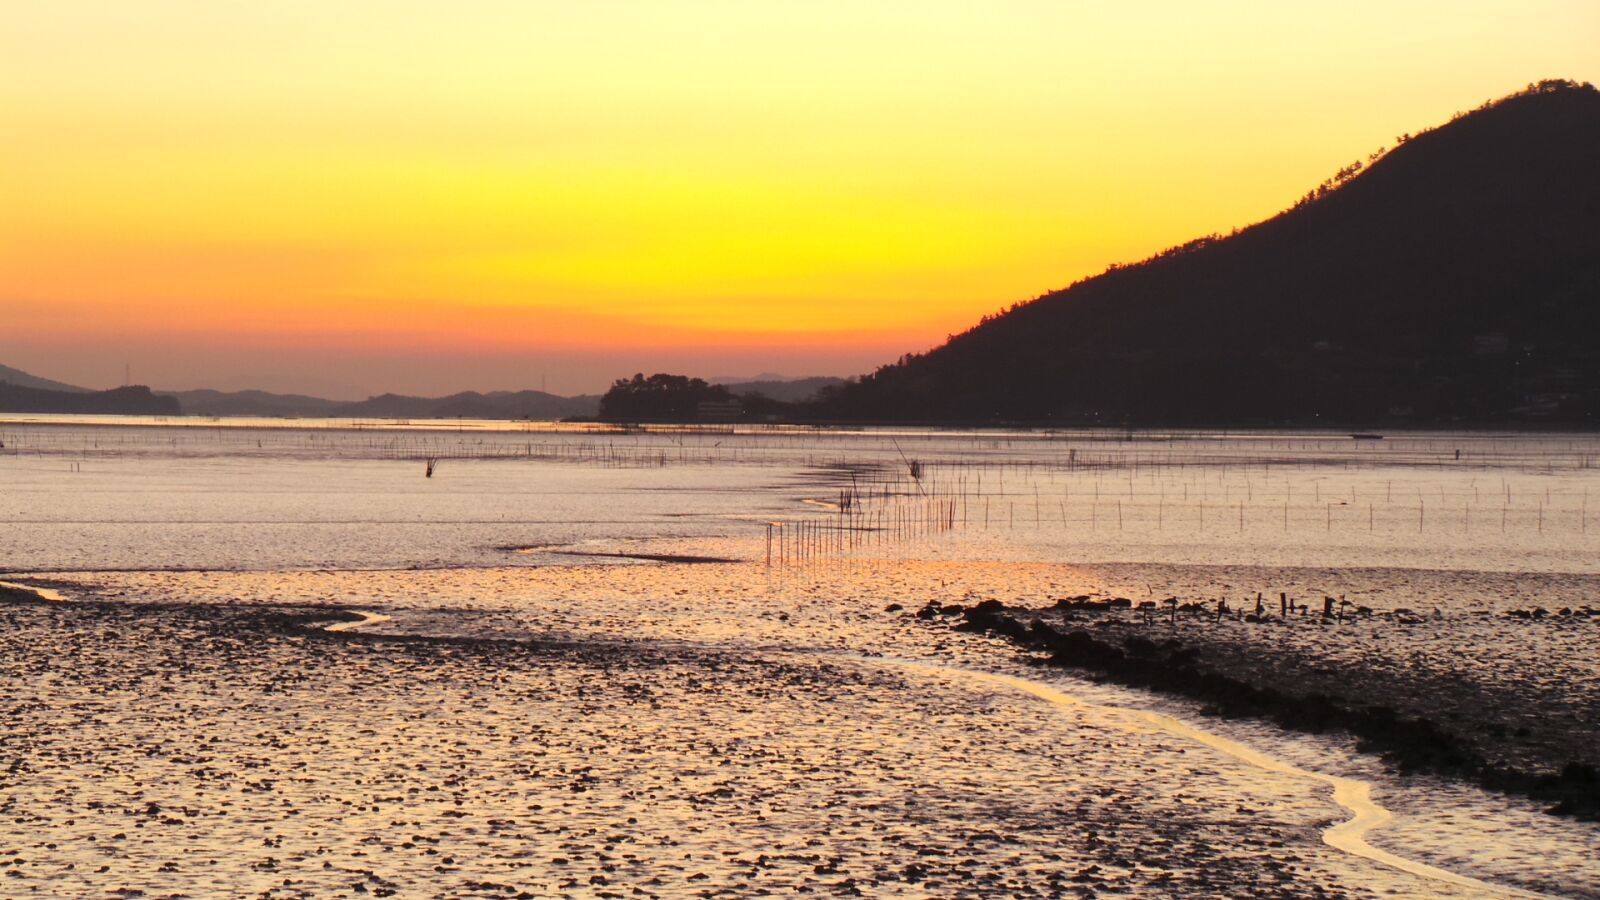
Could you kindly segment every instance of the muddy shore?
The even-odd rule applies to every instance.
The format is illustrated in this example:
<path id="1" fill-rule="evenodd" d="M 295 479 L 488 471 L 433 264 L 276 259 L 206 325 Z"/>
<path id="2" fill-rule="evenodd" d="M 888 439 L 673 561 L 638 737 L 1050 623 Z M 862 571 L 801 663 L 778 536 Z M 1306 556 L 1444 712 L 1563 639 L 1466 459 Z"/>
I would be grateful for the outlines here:
<path id="1" fill-rule="evenodd" d="M 790 896 L 1095 896 L 1099 895 L 1368 896 L 1350 860 L 1325 851 L 1317 837 L 1328 815 L 1323 801 L 1291 792 L 1260 807 L 1201 804 L 1152 782 L 1144 769 L 1109 764 L 1074 790 L 1077 769 L 1060 744 L 1070 734 L 1085 758 L 1115 760 L 1126 754 L 1126 734 L 1084 730 L 1048 707 L 1007 691 L 984 701 L 1008 726 L 948 714 L 969 688 L 919 678 L 913 690 L 899 673 L 842 661 L 734 654 L 681 645 L 440 638 L 325 631 L 326 624 L 361 618 L 350 608 L 82 601 L 70 603 L 0 602 L 0 706 L 9 715 L 0 778 L 0 876 L 10 896 L 109 893 L 124 896 Z M 1015 775 L 971 764 L 1000 738 L 1025 766 Z M 1186 757 L 1182 741 L 1160 742 L 1173 760 Z M 886 739 L 916 729 L 916 741 Z"/>
<path id="2" fill-rule="evenodd" d="M 969 606 L 928 604 L 914 615 L 955 629 L 1003 636 L 1032 655 L 1036 663 L 1089 673 L 1094 678 L 1199 701 L 1208 715 L 1257 718 L 1306 733 L 1348 732 L 1400 772 L 1444 775 L 1547 804 L 1549 813 L 1593 821 L 1600 817 L 1600 723 L 1593 714 L 1595 684 L 1582 675 L 1600 631 L 1600 610 L 1588 607 L 1431 617 L 1406 610 L 1377 610 L 1329 601 L 1315 609 L 1292 608 L 1277 598 L 1219 606 L 1217 601 L 1147 601 L 1079 596 L 1039 608 L 989 601 Z M 1581 655 L 1578 669 L 1563 678 L 1555 662 L 1539 671 L 1526 666 L 1539 656 L 1517 651 L 1496 656 L 1485 645 L 1532 642 L 1552 652 Z"/>

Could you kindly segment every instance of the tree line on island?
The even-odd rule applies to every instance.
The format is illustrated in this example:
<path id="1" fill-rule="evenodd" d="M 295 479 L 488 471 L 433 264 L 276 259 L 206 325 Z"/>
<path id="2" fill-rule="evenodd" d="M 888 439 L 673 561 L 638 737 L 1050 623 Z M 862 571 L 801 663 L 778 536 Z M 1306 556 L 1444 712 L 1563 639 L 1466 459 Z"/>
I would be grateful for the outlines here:
<path id="1" fill-rule="evenodd" d="M 741 386 L 710 383 L 700 378 L 661 372 L 647 377 L 640 373 L 616 381 L 600 399 L 599 418 L 604 422 L 689 422 L 790 421 L 814 418 L 815 396 L 787 400 L 767 395 L 761 388 L 781 388 L 781 382 L 759 382 Z M 822 394 L 836 389 L 839 379 L 819 378 L 801 380 L 818 384 L 817 393 Z"/>

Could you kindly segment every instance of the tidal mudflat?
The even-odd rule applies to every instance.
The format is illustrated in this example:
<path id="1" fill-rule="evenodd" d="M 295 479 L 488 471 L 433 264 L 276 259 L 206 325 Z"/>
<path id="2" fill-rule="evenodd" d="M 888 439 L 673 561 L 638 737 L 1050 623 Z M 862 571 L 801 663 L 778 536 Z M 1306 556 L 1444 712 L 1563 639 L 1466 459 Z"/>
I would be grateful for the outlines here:
<path id="1" fill-rule="evenodd" d="M 1424 434 L 1369 442 L 1338 435 L 961 434 L 944 432 L 619 432 L 483 427 L 192 427 L 70 421 L 3 426 L 0 639 L 0 886 L 16 896 L 738 896 L 800 893 L 889 896 L 1600 896 L 1600 827 L 1530 797 L 1439 772 L 1406 774 L 1348 733 L 1290 731 L 1264 716 L 1218 717 L 1204 700 L 1130 686 L 1091 670 L 1038 665 L 1049 654 L 918 610 L 997 603 L 1125 646 L 1129 638 L 1183 641 L 1218 670 L 1361 699 L 1426 688 L 1404 712 L 1430 711 L 1477 754 L 1532 770 L 1591 760 L 1597 671 L 1600 508 L 1588 510 L 1600 440 Z M 1347 619 L 1269 624 L 1210 614 L 1219 598 L 1252 614 L 1255 593 L 1312 604 L 1343 596 Z M 1167 616 L 1168 597 L 1209 611 Z"/>

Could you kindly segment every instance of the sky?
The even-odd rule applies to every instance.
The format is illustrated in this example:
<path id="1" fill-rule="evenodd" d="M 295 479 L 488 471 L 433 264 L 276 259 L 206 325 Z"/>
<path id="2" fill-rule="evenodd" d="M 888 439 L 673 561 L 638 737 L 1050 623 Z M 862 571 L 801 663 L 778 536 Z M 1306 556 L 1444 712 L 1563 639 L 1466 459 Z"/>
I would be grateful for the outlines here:
<path id="1" fill-rule="evenodd" d="M 1590 0 L 1071 2 L 1064 0 L 760 2 L 465 0 L 52 0 L 40 3 L 0 1 L 0 363 L 85 386 L 223 387 L 306 391 L 334 397 L 528 388 L 590 393 L 633 373 L 852 375 L 935 345 L 993 311 L 1185 240 L 1270 217 L 1345 164 L 1539 78 L 1600 79 L 1600 4 Z"/>

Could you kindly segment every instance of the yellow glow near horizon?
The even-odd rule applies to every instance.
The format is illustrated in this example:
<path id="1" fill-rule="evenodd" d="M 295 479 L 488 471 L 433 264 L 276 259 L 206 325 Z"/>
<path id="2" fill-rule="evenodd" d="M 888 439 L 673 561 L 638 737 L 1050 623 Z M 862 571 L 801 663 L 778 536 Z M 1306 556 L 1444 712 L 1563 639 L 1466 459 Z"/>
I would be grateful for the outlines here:
<path id="1" fill-rule="evenodd" d="M 67 347 L 63 322 L 132 340 L 169 334 L 292 341 L 379 334 L 458 348 L 790 345 L 867 340 L 919 350 L 991 310 L 1186 239 L 1270 216 L 1343 163 L 1536 78 L 1600 75 L 1600 6 L 1587 0 L 1342 3 L 778 2 L 277 2 L 59 0 L 10 6 L 0 18 L 0 353 L 28 344 Z"/>

